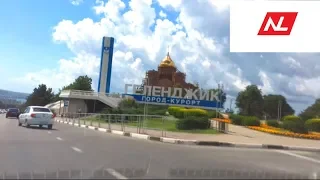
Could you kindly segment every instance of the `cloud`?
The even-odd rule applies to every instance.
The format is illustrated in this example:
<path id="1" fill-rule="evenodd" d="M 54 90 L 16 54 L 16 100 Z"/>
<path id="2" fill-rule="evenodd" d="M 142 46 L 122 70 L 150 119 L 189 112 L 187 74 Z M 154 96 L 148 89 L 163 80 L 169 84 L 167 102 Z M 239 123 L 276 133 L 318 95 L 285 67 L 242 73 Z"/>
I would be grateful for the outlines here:
<path id="1" fill-rule="evenodd" d="M 116 38 L 112 72 L 111 91 L 123 92 L 124 83 L 135 83 L 140 84 L 146 70 L 155 69 L 159 63 L 164 57 L 169 46 L 171 55 L 179 70 L 187 73 L 187 81 L 192 82 L 199 82 L 202 87 L 210 88 L 216 87 L 218 82 L 223 82 L 229 96 L 234 97 L 249 84 L 257 84 L 262 90 L 264 94 L 273 93 L 281 94 L 287 97 L 290 102 L 301 104 L 295 107 L 309 104 L 315 98 L 320 96 L 320 86 L 318 82 L 320 78 L 320 66 L 318 62 L 320 54 L 305 54 L 297 53 L 293 54 L 281 53 L 229 53 L 229 10 L 227 4 L 216 1 L 196 0 L 188 1 L 174 0 L 176 1 L 159 0 L 155 3 L 151 0 L 132 0 L 127 3 L 120 0 L 112 0 L 106 1 L 96 0 L 96 5 L 92 8 L 96 16 L 102 19 L 95 21 L 89 17 L 80 21 L 62 20 L 55 26 L 52 36 L 54 43 L 65 44 L 74 55 L 73 58 L 59 60 L 56 69 L 47 69 L 37 72 L 28 73 L 26 77 L 31 84 L 45 83 L 54 88 L 58 88 L 71 82 L 76 76 L 86 74 L 92 77 L 96 86 L 98 71 L 101 41 L 103 36 L 111 36 Z"/>
<path id="2" fill-rule="evenodd" d="M 20 85 L 18 86 L 27 87 L 31 91 L 35 87 L 42 83 L 46 84 L 48 87 L 52 87 L 55 90 L 57 90 L 63 86 L 68 84 L 74 81 L 74 79 L 81 75 L 87 75 L 97 80 L 99 74 L 99 70 L 100 60 L 97 56 L 83 52 L 78 54 L 74 57 L 69 59 L 60 59 L 57 64 L 57 68 L 51 69 L 44 69 L 40 71 L 27 73 L 25 76 L 12 79 L 12 82 Z"/>
<path id="3" fill-rule="evenodd" d="M 83 0 L 70 0 L 71 4 L 75 5 L 76 6 L 81 5 L 79 4 L 83 3 Z"/>
<path id="4" fill-rule="evenodd" d="M 159 13 L 159 16 L 163 18 L 166 18 L 167 16 L 168 15 L 161 10 Z"/>

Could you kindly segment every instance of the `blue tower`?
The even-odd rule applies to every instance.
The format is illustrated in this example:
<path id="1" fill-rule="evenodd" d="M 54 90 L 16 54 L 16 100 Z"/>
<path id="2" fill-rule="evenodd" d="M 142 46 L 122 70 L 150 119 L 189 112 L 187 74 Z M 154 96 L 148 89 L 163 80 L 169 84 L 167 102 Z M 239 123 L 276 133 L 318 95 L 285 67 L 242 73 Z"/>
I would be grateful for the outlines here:
<path id="1" fill-rule="evenodd" d="M 110 93 L 111 75 L 112 67 L 112 63 L 114 44 L 114 38 L 112 37 L 103 37 L 102 42 L 101 58 L 100 65 L 100 69 L 98 87 L 98 92 L 105 93 Z"/>

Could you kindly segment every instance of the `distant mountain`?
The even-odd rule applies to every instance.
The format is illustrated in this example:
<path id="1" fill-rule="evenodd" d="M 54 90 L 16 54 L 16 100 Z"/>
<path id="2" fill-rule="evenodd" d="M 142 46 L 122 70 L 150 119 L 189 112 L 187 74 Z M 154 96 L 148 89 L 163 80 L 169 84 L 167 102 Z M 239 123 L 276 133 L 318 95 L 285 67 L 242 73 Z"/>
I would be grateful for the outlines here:
<path id="1" fill-rule="evenodd" d="M 0 99 L 4 98 L 17 99 L 26 99 L 29 95 L 28 93 L 24 93 L 11 91 L 0 89 Z"/>

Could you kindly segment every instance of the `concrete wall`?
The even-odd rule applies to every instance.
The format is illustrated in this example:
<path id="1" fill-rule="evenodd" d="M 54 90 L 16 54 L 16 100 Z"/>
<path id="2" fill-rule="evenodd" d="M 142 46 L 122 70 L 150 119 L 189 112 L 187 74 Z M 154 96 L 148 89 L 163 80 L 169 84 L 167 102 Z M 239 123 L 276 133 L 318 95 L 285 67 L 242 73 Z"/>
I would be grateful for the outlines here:
<path id="1" fill-rule="evenodd" d="M 81 112 L 83 113 L 87 113 L 88 109 L 87 104 L 86 106 L 85 100 L 81 99 L 69 99 L 69 106 L 67 107 L 65 107 L 65 111 L 63 112 L 68 113 L 66 112 L 73 113 L 77 113 L 79 108 L 81 108 Z"/>

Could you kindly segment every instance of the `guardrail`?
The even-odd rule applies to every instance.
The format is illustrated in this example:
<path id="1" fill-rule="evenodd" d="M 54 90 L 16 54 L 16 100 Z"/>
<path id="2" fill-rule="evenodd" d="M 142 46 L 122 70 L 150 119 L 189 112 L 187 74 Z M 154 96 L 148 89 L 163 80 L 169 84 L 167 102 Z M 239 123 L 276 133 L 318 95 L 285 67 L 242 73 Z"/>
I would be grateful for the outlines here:
<path id="1" fill-rule="evenodd" d="M 56 117 L 61 119 L 64 121 L 75 124 L 80 125 L 86 125 L 93 126 L 110 130 L 116 130 L 126 132 L 144 134 L 151 134 L 164 137 L 166 136 L 166 126 L 173 120 L 169 120 L 165 117 L 167 116 L 147 115 L 125 114 L 108 114 L 86 113 L 67 113 L 60 117 Z"/>

